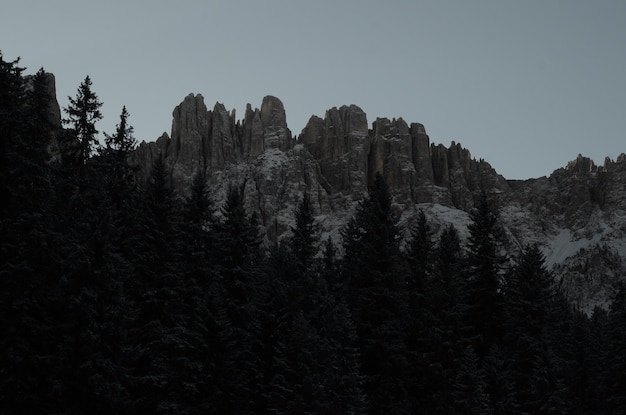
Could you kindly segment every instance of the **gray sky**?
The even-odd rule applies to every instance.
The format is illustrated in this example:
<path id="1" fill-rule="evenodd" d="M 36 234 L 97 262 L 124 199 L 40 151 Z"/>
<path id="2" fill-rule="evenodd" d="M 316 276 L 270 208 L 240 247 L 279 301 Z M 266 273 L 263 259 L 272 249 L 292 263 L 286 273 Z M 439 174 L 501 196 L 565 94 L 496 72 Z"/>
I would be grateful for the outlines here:
<path id="1" fill-rule="evenodd" d="M 170 132 L 172 110 L 188 93 L 201 93 L 210 109 L 218 100 L 242 116 L 247 102 L 258 108 L 264 95 L 273 95 L 284 101 L 289 129 L 298 135 L 311 115 L 324 116 L 325 111 L 334 106 L 357 104 L 366 112 L 370 126 L 377 116 L 424 123 L 432 143 L 460 142 L 476 158 L 485 158 L 501 175 L 511 179 L 545 176 L 582 153 L 602 165 L 606 155 L 614 159 L 626 149 L 626 1 L 502 0 L 449 1 L 290 0 L 159 1 L 119 0 L 0 0 L 0 47 L 6 61 L 19 57 L 30 74 L 42 67 L 56 75 L 59 104 L 65 107 L 87 73 L 93 80 L 93 90 L 104 104 L 100 131 L 113 132 L 123 105 L 127 105 L 137 140 L 154 141 L 163 131 Z"/>

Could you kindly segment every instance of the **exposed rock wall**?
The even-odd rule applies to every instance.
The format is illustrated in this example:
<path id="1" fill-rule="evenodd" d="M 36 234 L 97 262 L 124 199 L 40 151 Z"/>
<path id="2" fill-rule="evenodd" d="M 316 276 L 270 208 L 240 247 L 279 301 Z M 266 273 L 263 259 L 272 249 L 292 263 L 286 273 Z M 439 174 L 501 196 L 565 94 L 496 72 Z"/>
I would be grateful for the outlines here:
<path id="1" fill-rule="evenodd" d="M 172 177 L 178 188 L 183 189 L 196 171 L 204 171 L 210 174 L 238 163 L 253 161 L 267 149 L 275 148 L 284 151 L 291 149 L 295 144 L 290 131 L 287 127 L 285 112 L 282 102 L 274 97 L 268 96 L 264 98 L 261 108 L 252 110 L 251 105 L 247 106 L 243 121 L 237 121 L 235 111 L 227 111 L 223 104 L 217 102 L 211 111 L 207 109 L 202 95 L 190 94 L 174 109 L 170 136 L 164 134 L 157 143 L 141 143 L 137 151 L 136 160 L 152 161 L 156 154 L 162 154 L 172 171 Z"/>
<path id="2" fill-rule="evenodd" d="M 590 160 L 581 156 L 550 176 L 522 181 L 506 181 L 486 161 L 474 159 L 468 150 L 454 142 L 447 146 L 431 143 L 423 125 L 398 119 L 378 118 L 369 126 L 365 112 L 355 104 L 327 110 L 323 118 L 312 116 L 296 140 L 288 129 L 284 105 L 275 97 L 264 97 L 260 110 L 248 104 L 242 120 L 236 120 L 235 110 L 229 111 L 219 102 L 209 111 L 201 95 L 190 94 L 174 109 L 171 135 L 164 134 L 155 143 L 142 143 L 133 155 L 145 174 L 157 157 L 165 157 L 178 191 L 184 193 L 193 174 L 199 170 L 205 171 L 218 207 L 229 185 L 245 183 L 247 208 L 258 213 L 268 243 L 279 240 L 292 227 L 294 210 L 305 191 L 311 195 L 318 224 L 324 234 L 340 239 L 340 230 L 352 214 L 356 205 L 367 193 L 368 184 L 377 172 L 383 173 L 392 191 L 395 211 L 403 224 L 409 225 L 418 209 L 425 209 L 437 224 L 451 219 L 461 228 L 479 193 L 484 192 L 499 206 L 509 249 L 519 249 L 526 244 L 536 242 L 541 244 L 560 285 L 574 302 L 588 311 L 595 304 L 602 304 L 610 295 L 613 285 L 626 275 L 626 158 L 623 154 L 616 161 L 606 160 L 603 166 L 597 166 Z"/>
<path id="3" fill-rule="evenodd" d="M 254 164 L 268 149 L 290 154 L 298 142 L 304 147 L 298 151 L 299 157 L 312 158 L 317 164 L 304 173 L 308 183 L 317 183 L 326 194 L 328 209 L 344 209 L 367 194 L 368 184 L 378 171 L 384 175 L 399 204 L 434 202 L 462 209 L 473 207 L 475 196 L 481 191 L 500 193 L 509 191 L 507 181 L 495 172 L 487 162 L 474 160 L 469 151 L 453 141 L 450 147 L 431 144 L 424 126 L 418 123 L 407 124 L 403 119 L 377 118 L 369 129 L 366 114 L 356 105 L 334 107 L 326 111 L 324 118 L 312 116 L 296 141 L 287 125 L 285 109 L 281 101 L 271 95 L 264 98 L 260 109 L 247 105 L 243 120 L 236 120 L 235 111 L 229 111 L 220 103 L 216 103 L 212 110 L 208 110 L 201 95 L 189 94 L 173 111 L 171 134 L 162 136 L 156 143 L 141 143 L 136 156 L 142 165 L 152 161 L 157 154 L 163 155 L 171 169 L 173 179 L 179 189 L 184 189 L 195 172 L 199 170 L 212 174 L 242 163 Z M 312 193 L 320 190 L 311 188 Z"/>

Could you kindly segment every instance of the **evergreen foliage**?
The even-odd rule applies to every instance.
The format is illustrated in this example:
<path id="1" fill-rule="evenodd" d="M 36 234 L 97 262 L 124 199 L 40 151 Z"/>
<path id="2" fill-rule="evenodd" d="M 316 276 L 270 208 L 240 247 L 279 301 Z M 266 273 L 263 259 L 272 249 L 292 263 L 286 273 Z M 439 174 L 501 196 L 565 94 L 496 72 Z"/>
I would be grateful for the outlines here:
<path id="1" fill-rule="evenodd" d="M 367 195 L 343 230 L 341 245 L 319 235 L 310 196 L 306 193 L 293 213 L 294 225 L 289 235 L 266 253 L 256 216 L 246 209 L 246 182 L 230 186 L 224 203 L 216 207 L 209 197 L 205 172 L 195 173 L 184 199 L 175 192 L 170 181 L 171 169 L 164 158 L 157 158 L 145 182 L 139 182 L 130 156 L 136 144 L 125 106 L 115 131 L 98 151 L 95 123 L 102 116 L 88 76 L 66 110 L 68 130 L 51 124 L 47 77 L 43 69 L 26 79 L 18 60 L 6 61 L 0 56 L 0 317 L 0 412 L 4 414 L 132 414 L 136 413 L 219 414 L 432 414 L 625 414 L 626 289 L 620 287 L 609 311 L 597 308 L 590 318 L 571 306 L 555 288 L 540 247 L 531 244 L 513 258 L 511 269 L 504 267 L 505 250 L 500 243 L 497 210 L 483 193 L 471 215 L 470 238 L 464 242 L 451 224 L 437 230 L 421 210 L 404 244 L 395 219 L 391 195 L 382 175 L 376 174 Z M 50 151 L 61 140 L 61 160 Z"/>
<path id="2" fill-rule="evenodd" d="M 626 286 L 622 283 L 611 306 L 608 318 L 607 327 L 608 346 L 606 357 L 606 373 L 605 378 L 607 382 L 607 409 L 610 414 L 617 414 L 626 413 L 626 357 L 624 352 L 626 349 Z"/>
<path id="3" fill-rule="evenodd" d="M 76 152 L 73 156 L 79 165 L 85 165 L 98 145 L 98 131 L 95 126 L 96 122 L 102 119 L 102 115 L 100 111 L 102 104 L 98 99 L 97 95 L 92 91 L 92 82 L 88 74 L 79 87 L 75 98 L 68 97 L 70 103 L 63 111 L 67 114 L 67 118 L 63 119 L 64 124 L 70 125 L 71 131 L 71 138 L 77 141 L 77 145 Z"/>
<path id="4" fill-rule="evenodd" d="M 361 355 L 361 366 L 365 380 L 365 391 L 369 399 L 368 413 L 402 414 L 409 412 L 409 400 L 406 374 L 408 366 L 408 355 L 405 332 L 401 328 L 405 320 L 406 308 L 405 282 L 403 278 L 399 245 L 399 233 L 391 212 L 391 198 L 388 187 L 382 175 L 377 174 L 366 199 L 360 203 L 353 218 L 347 225 L 343 234 L 345 255 L 342 270 L 342 277 L 345 282 L 348 302 L 355 320 L 359 348 Z"/>
<path id="5" fill-rule="evenodd" d="M 482 193 L 479 198 L 476 208 L 469 213 L 472 221 L 468 227 L 470 233 L 468 244 L 467 264 L 468 268 L 467 279 L 468 301 L 467 324 L 473 327 L 473 340 L 475 352 L 480 359 L 484 358 L 492 346 L 498 344 L 502 338 L 504 329 L 503 325 L 504 299 L 501 283 L 501 273 L 504 259 L 500 251 L 499 240 L 498 213 L 491 200 L 487 198 L 486 194 Z"/>

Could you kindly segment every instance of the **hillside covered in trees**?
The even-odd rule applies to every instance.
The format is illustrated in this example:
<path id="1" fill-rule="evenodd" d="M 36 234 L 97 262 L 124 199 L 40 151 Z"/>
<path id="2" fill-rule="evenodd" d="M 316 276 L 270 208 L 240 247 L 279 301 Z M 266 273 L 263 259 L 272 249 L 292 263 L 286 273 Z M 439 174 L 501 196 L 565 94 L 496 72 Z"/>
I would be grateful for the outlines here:
<path id="1" fill-rule="evenodd" d="M 300 414 L 617 414 L 626 412 L 626 292 L 622 286 L 608 312 L 597 308 L 590 318 L 572 307 L 554 286 L 538 245 L 527 246 L 520 255 L 509 255 L 501 244 L 498 211 L 484 194 L 470 214 L 469 240 L 463 242 L 452 224 L 436 237 L 423 213 L 419 215 L 406 238 L 392 212 L 389 188 L 380 173 L 369 184 L 369 192 L 342 231 L 341 245 L 321 238 L 307 192 L 292 213 L 294 220 L 290 235 L 273 246 L 265 247 L 257 217 L 246 210 L 242 182 L 230 184 L 225 203 L 216 207 L 207 193 L 206 178 L 198 172 L 191 181 L 189 195 L 183 199 L 174 192 L 162 158 L 155 161 L 150 171 L 139 175 L 128 157 L 135 147 L 129 112 L 122 107 L 117 130 L 98 143 L 99 101 L 87 76 L 65 110 L 64 129 L 58 130 L 50 121 L 48 92 L 43 69 L 28 78 L 17 61 L 6 61 L 0 54 L 0 282 L 0 352 L 0 412 L 6 414 L 52 413 L 57 414 Z"/>

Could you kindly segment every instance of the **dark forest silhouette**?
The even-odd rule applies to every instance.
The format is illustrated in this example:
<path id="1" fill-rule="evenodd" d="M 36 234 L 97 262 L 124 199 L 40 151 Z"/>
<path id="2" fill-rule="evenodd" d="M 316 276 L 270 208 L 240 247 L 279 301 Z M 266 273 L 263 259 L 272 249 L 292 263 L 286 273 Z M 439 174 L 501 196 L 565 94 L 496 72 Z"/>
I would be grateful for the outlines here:
<path id="1" fill-rule="evenodd" d="M 232 183 L 223 206 L 214 206 L 201 172 L 193 178 L 187 198 L 180 198 L 172 188 L 163 159 L 157 159 L 143 183 L 135 181 L 137 167 L 127 161 L 136 144 L 125 106 L 115 132 L 98 145 L 99 101 L 87 76 L 65 110 L 64 130 L 50 122 L 48 90 L 44 70 L 26 78 L 18 60 L 6 62 L 0 54 L 0 284 L 0 412 L 4 414 L 129 414 L 144 413 L 191 414 L 209 413 L 230 414 L 614 414 L 626 412 L 626 294 L 622 287 L 608 312 L 597 308 L 590 318 L 573 308 L 555 288 L 538 246 L 528 246 L 516 258 L 507 256 L 500 245 L 498 211 L 483 194 L 470 216 L 469 240 L 464 242 L 451 224 L 436 237 L 422 211 L 404 240 L 392 213 L 390 192 L 381 174 L 372 179 L 368 193 L 342 231 L 341 247 L 319 237 L 310 198 L 306 192 L 293 212 L 294 224 L 289 237 L 266 249 L 256 216 L 246 211 L 243 183 Z M 51 159 L 50 147 L 59 148 Z"/>

